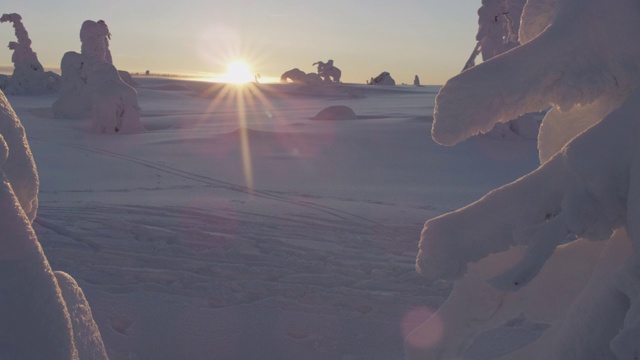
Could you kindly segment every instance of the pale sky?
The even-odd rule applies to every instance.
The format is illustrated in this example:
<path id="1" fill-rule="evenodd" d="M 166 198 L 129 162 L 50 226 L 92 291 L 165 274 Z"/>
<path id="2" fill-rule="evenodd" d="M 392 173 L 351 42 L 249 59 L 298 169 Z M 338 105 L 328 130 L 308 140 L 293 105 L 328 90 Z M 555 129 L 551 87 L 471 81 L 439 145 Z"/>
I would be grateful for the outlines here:
<path id="1" fill-rule="evenodd" d="M 342 71 L 342 82 L 362 83 L 384 71 L 389 71 L 397 83 L 412 83 L 415 74 L 419 76 L 423 84 L 442 84 L 460 71 L 474 47 L 477 28 L 477 12 L 481 0 L 329 0 L 319 1 L 283 0 L 237 0 L 233 1 L 197 0 L 113 0 L 107 1 L 79 0 L 2 0 L 2 12 L 20 14 L 32 41 L 32 47 L 45 67 L 59 69 L 60 60 L 66 51 L 80 51 L 79 29 L 84 20 L 105 20 L 112 34 L 110 46 L 115 67 L 133 72 L 188 74 L 218 74 L 226 72 L 226 65 L 237 58 L 246 61 L 254 72 L 266 77 L 279 77 L 283 72 L 296 67 L 306 72 L 316 71 L 311 63 L 331 59 Z M 11 24 L 3 22 L 0 26 L 0 65 L 11 65 L 11 53 L 5 46 L 15 38 Z"/>

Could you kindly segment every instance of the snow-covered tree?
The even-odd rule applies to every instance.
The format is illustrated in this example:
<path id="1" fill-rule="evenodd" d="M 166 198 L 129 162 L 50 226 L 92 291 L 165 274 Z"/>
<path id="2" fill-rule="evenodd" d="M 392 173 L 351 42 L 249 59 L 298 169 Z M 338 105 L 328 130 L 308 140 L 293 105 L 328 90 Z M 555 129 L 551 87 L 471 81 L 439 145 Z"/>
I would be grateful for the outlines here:
<path id="1" fill-rule="evenodd" d="M 107 356 L 97 327 L 91 315 L 90 308 L 81 290 L 69 275 L 61 272 L 53 272 L 45 256 L 31 225 L 37 209 L 38 176 L 22 125 L 1 90 L 0 93 L 0 249 L 0 339 L 0 358 L 34 360 L 44 359 L 61 360 L 87 359 L 106 360 Z"/>
<path id="2" fill-rule="evenodd" d="M 320 83 L 322 80 L 317 73 L 310 73 L 308 74 L 298 68 L 294 68 L 285 72 L 281 76 L 281 82 L 284 83 L 290 82 L 298 84 L 309 84 Z"/>
<path id="3" fill-rule="evenodd" d="M 324 82 L 333 83 L 339 83 L 341 78 L 341 70 L 334 65 L 334 61 L 331 59 L 325 63 L 322 61 L 318 61 L 312 65 L 317 66 L 317 72 L 319 76 Z"/>
<path id="4" fill-rule="evenodd" d="M 110 32 L 105 22 L 101 20 L 96 22 L 88 19 L 82 25 L 80 32 L 80 37 L 82 44 L 80 54 L 72 51 L 65 53 L 61 61 L 62 79 L 62 85 L 59 97 L 52 106 L 52 110 L 55 116 L 62 118 L 74 118 L 93 117 L 93 130 L 104 133 L 127 133 L 145 131 L 140 121 L 140 110 L 137 100 L 137 94 L 134 88 L 122 79 L 123 77 L 133 83 L 131 76 L 127 72 L 119 71 L 112 65 L 112 58 L 109 48 Z"/>
<path id="5" fill-rule="evenodd" d="M 407 359 L 459 359 L 479 334 L 523 314 L 530 320 L 551 325 L 540 338 L 524 348 L 502 358 L 510 359 L 634 359 L 640 354 L 640 228 L 640 89 L 637 85 L 640 74 L 640 3 L 636 0 L 528 0 L 524 8 L 519 35 L 521 45 L 464 72 L 448 81 L 437 96 L 431 137 L 443 145 L 453 145 L 473 135 L 490 131 L 496 123 L 508 121 L 520 115 L 553 107 L 545 116 L 538 139 L 541 166 L 531 173 L 486 195 L 471 205 L 428 221 L 423 229 L 417 261 L 418 270 L 428 279 L 455 279 L 453 293 L 436 313 L 406 338 Z"/>
<path id="6" fill-rule="evenodd" d="M 60 76 L 52 72 L 45 72 L 37 57 L 37 54 L 31 49 L 31 41 L 27 31 L 22 22 L 22 17 L 18 14 L 13 13 L 11 14 L 3 14 L 0 18 L 0 22 L 12 22 L 18 42 L 10 41 L 8 48 L 13 51 L 12 60 L 14 64 L 14 70 L 11 76 L 0 82 L 0 88 L 6 93 L 14 95 L 31 94 L 35 94 L 52 91 L 57 91 L 60 86 Z"/>
<path id="7" fill-rule="evenodd" d="M 370 81 L 369 85 L 381 85 L 394 86 L 396 83 L 394 79 L 392 77 L 389 72 L 384 71 Z"/>
<path id="8" fill-rule="evenodd" d="M 137 101 L 137 93 L 132 87 L 123 82 L 119 76 L 117 69 L 113 65 L 106 63 L 100 63 L 95 66 L 93 72 L 88 80 L 88 88 L 90 88 L 92 108 L 93 130 L 102 133 L 134 133 L 141 132 L 145 130 L 140 121 L 140 108 Z"/>

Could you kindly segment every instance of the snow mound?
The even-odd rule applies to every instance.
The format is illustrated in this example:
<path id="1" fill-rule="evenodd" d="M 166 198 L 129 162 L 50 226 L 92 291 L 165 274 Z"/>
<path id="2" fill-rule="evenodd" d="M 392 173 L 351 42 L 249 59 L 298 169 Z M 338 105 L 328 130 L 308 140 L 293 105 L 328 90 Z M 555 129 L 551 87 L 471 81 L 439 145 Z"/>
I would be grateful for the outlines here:
<path id="1" fill-rule="evenodd" d="M 396 85 L 396 84 L 395 80 L 391 77 L 390 73 L 385 71 L 380 74 L 374 78 L 372 78 L 369 84 L 372 85 L 381 85 L 392 86 Z"/>
<path id="2" fill-rule="evenodd" d="M 350 107 L 342 105 L 334 105 L 326 108 L 322 110 L 315 116 L 311 119 L 318 120 L 357 120 L 358 118 L 354 111 Z"/>

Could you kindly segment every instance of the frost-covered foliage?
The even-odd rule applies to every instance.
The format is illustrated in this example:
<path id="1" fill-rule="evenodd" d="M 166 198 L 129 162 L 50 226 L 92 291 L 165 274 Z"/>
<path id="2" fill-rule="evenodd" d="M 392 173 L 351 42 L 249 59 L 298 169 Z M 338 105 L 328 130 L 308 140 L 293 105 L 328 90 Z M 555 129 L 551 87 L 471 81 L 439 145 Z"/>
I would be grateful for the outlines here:
<path id="1" fill-rule="evenodd" d="M 381 73 L 370 81 L 369 85 L 383 85 L 392 86 L 397 85 L 395 81 L 390 74 L 390 73 L 385 71 Z"/>
<path id="2" fill-rule="evenodd" d="M 93 117 L 93 129 L 103 133 L 127 133 L 145 131 L 140 121 L 140 110 L 135 89 L 126 83 L 121 76 L 133 83 L 131 76 L 126 72 L 116 70 L 113 66 L 109 46 L 110 32 L 105 22 L 101 20 L 96 22 L 89 19 L 82 24 L 80 35 L 82 46 L 81 54 L 74 52 L 66 52 L 61 60 L 62 80 L 62 85 L 59 97 L 53 105 L 52 110 L 56 117 L 65 118 L 74 118 Z"/>
<path id="3" fill-rule="evenodd" d="M 408 359 L 445 359 L 460 358 L 478 335 L 522 314 L 533 321 L 551 325 L 538 340 L 515 353 L 504 355 L 505 359 L 634 359 L 640 354 L 640 248 L 640 89 L 637 85 L 640 72 L 640 3 L 636 0 L 529 0 L 524 7 L 520 31 L 522 45 L 468 70 L 449 80 L 437 96 L 432 136 L 440 144 L 453 145 L 471 136 L 491 130 L 496 123 L 508 121 L 520 115 L 553 107 L 544 118 L 538 140 L 541 164 L 538 169 L 516 181 L 493 191 L 469 206 L 428 221 L 423 229 L 417 263 L 418 270 L 429 279 L 455 279 L 454 291 L 435 315 L 408 336 L 406 348 Z"/>
<path id="4" fill-rule="evenodd" d="M 19 14 L 11 13 L 13 14 L 3 14 L 0 18 L 0 22 L 11 22 L 14 28 L 17 42 L 11 41 L 7 47 L 14 52 L 11 59 L 14 64 L 14 70 L 11 76 L 4 79 L 4 81 L 0 81 L 0 87 L 5 93 L 14 95 L 31 94 L 35 94 L 53 91 L 57 91 L 60 86 L 60 76 L 52 72 L 45 72 L 37 57 L 36 53 L 31 49 L 31 40 Z"/>
<path id="5" fill-rule="evenodd" d="M 91 315 L 90 308 L 80 289 L 70 277 L 63 273 L 54 273 L 51 269 L 31 225 L 37 209 L 38 176 L 22 125 L 2 92 L 0 90 L 0 245 L 2 249 L 0 255 L 0 359 L 51 359 L 55 360 L 84 359 L 107 359 L 99 331 Z"/>

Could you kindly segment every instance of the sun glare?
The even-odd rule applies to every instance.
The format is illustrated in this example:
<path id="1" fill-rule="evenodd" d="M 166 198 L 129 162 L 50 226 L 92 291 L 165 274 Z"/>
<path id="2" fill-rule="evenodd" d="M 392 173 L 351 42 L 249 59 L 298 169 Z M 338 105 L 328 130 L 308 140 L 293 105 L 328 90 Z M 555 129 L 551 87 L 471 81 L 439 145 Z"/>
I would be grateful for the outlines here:
<path id="1" fill-rule="evenodd" d="M 246 62 L 239 60 L 235 60 L 228 65 L 226 75 L 225 73 L 224 78 L 225 82 L 232 83 L 241 84 L 249 82 L 254 81 L 254 76 L 249 66 Z"/>

